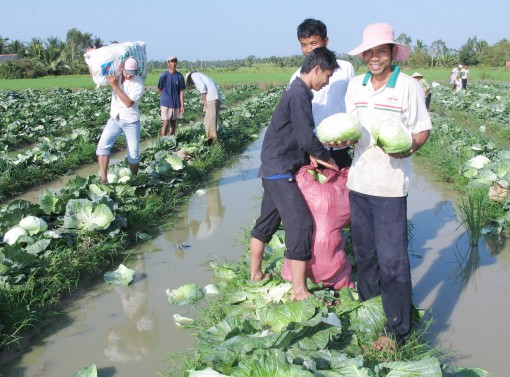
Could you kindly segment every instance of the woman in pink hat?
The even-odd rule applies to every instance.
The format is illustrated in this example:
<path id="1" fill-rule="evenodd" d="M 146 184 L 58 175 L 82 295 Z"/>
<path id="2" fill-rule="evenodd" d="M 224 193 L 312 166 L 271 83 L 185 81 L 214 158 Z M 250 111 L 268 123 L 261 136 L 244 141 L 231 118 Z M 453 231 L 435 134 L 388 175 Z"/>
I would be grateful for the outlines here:
<path id="1" fill-rule="evenodd" d="M 385 22 L 367 25 L 364 31 L 362 43 L 348 53 L 363 59 L 369 71 L 351 80 L 346 93 L 346 110 L 360 121 L 363 129 L 361 138 L 356 145 L 353 162 L 349 172 L 347 184 L 350 202 L 352 241 L 358 272 L 357 286 L 362 301 L 381 295 L 387 320 L 385 328 L 373 345 L 378 349 L 395 348 L 398 343 L 405 342 L 411 331 L 412 287 L 408 252 L 407 213 L 407 198 L 411 168 L 410 156 L 426 142 L 430 134 L 431 122 L 425 103 L 424 92 L 416 80 L 400 71 L 398 65 L 393 65 L 393 61 L 402 61 L 409 57 L 410 47 L 395 42 L 393 27 Z M 405 126 L 412 136 L 412 146 L 402 153 L 386 154 L 383 149 L 377 146 L 371 134 L 372 123 L 386 118 L 397 120 Z"/>

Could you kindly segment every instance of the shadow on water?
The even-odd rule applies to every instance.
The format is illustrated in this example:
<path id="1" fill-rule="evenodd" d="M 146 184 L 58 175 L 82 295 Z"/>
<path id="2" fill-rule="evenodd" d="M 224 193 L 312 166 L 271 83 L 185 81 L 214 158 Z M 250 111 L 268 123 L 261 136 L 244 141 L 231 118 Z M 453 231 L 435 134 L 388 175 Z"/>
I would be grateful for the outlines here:
<path id="1" fill-rule="evenodd" d="M 498 236 L 493 236 L 482 239 L 477 247 L 471 247 L 465 230 L 456 217 L 456 204 L 461 198 L 437 182 L 427 168 L 414 166 L 415 174 L 409 196 L 409 218 L 413 225 L 413 232 L 411 260 L 413 283 L 413 300 L 418 307 L 432 310 L 433 323 L 431 327 L 431 336 L 437 348 L 450 353 L 449 362 L 468 367 L 479 367 L 487 370 L 494 376 L 508 375 L 504 361 L 509 327 L 503 313 L 510 311 L 510 285 L 508 263 L 509 249 L 506 240 Z"/>

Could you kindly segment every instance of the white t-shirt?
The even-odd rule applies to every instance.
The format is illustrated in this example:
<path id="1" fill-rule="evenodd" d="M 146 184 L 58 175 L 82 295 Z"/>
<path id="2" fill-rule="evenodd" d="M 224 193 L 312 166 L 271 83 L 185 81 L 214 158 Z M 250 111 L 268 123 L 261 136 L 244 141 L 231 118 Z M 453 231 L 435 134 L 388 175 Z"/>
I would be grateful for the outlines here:
<path id="1" fill-rule="evenodd" d="M 209 101 L 219 100 L 221 104 L 223 101 L 221 94 L 215 82 L 209 77 L 203 74 L 198 72 L 191 73 L 191 76 L 196 88 L 202 94 L 206 93 L 206 100 Z"/>
<path id="2" fill-rule="evenodd" d="M 346 113 L 345 96 L 349 82 L 355 75 L 355 71 L 353 65 L 349 62 L 341 60 L 337 60 L 339 67 L 334 72 L 329 81 L 328 85 L 324 87 L 319 91 L 312 90 L 313 96 L 312 105 L 312 109 L 315 125 L 318 126 L 323 119 L 336 113 Z M 291 83 L 295 78 L 300 76 L 300 69 L 298 69 L 291 78 L 290 81 Z"/>
<path id="3" fill-rule="evenodd" d="M 130 80 L 125 80 L 123 84 L 121 82 L 121 77 L 119 77 L 119 86 L 134 103 L 131 107 L 127 107 L 122 101 L 114 90 L 112 92 L 110 116 L 115 119 L 118 116 L 120 120 L 128 123 L 137 122 L 140 118 L 140 112 L 138 107 L 138 103 L 145 91 L 143 79 L 137 75 Z"/>
<path id="4" fill-rule="evenodd" d="M 346 97 L 347 112 L 357 118 L 362 126 L 362 136 L 355 148 L 354 157 L 348 176 L 347 187 L 351 190 L 364 194 L 383 197 L 402 197 L 408 194 L 411 158 L 398 159 L 388 156 L 382 149 L 375 145 L 375 140 L 371 134 L 371 127 L 374 122 L 386 117 L 397 119 L 405 125 L 412 135 L 432 128 L 430 117 L 425 105 L 424 93 L 418 81 L 405 74 L 398 72 L 400 68 L 396 67 L 388 83 L 383 87 L 375 91 L 369 79 L 364 86 L 365 75 L 356 76 L 349 84 Z"/>

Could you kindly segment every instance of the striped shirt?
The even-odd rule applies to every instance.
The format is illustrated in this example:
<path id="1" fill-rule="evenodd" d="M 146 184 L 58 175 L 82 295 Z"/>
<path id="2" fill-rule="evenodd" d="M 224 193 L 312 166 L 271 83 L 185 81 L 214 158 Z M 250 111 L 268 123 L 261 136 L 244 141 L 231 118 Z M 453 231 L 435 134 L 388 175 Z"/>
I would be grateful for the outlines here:
<path id="1" fill-rule="evenodd" d="M 424 93 L 417 80 L 401 72 L 398 66 L 394 66 L 392 74 L 386 85 L 375 91 L 371 82 L 371 72 L 356 77 L 350 81 L 346 96 L 346 104 L 347 112 L 357 118 L 362 126 L 362 136 L 356 147 L 353 162 L 349 172 L 347 186 L 350 190 L 369 195 L 385 197 L 402 197 L 407 195 L 409 187 L 409 177 L 411 170 L 411 158 L 398 159 L 390 157 L 380 148 L 375 145 L 375 141 L 371 133 L 372 123 L 387 118 L 393 118 L 398 120 L 406 126 L 412 135 L 431 129 L 431 122 L 429 114 L 425 106 Z"/>

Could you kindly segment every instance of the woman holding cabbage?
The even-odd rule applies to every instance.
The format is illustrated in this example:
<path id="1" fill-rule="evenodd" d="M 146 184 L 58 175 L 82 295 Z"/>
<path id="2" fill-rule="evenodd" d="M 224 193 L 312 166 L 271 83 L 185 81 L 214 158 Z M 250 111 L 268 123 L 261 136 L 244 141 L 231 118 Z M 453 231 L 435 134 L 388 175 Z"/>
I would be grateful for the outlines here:
<path id="1" fill-rule="evenodd" d="M 430 134 L 431 122 L 425 103 L 423 90 L 415 79 L 401 72 L 397 65 L 392 65 L 393 60 L 402 61 L 409 57 L 410 47 L 396 43 L 392 26 L 385 23 L 376 23 L 365 27 L 362 44 L 348 53 L 363 58 L 369 72 L 350 81 L 346 97 L 347 112 L 360 122 L 362 129 L 362 134 L 356 145 L 353 162 L 349 172 L 347 184 L 350 202 L 352 242 L 358 270 L 358 291 L 362 300 L 367 300 L 380 295 L 387 320 L 385 328 L 373 345 L 378 349 L 394 349 L 398 343 L 406 342 L 411 330 L 412 287 L 408 251 L 407 214 L 407 198 L 411 168 L 410 156 L 426 142 Z"/>

